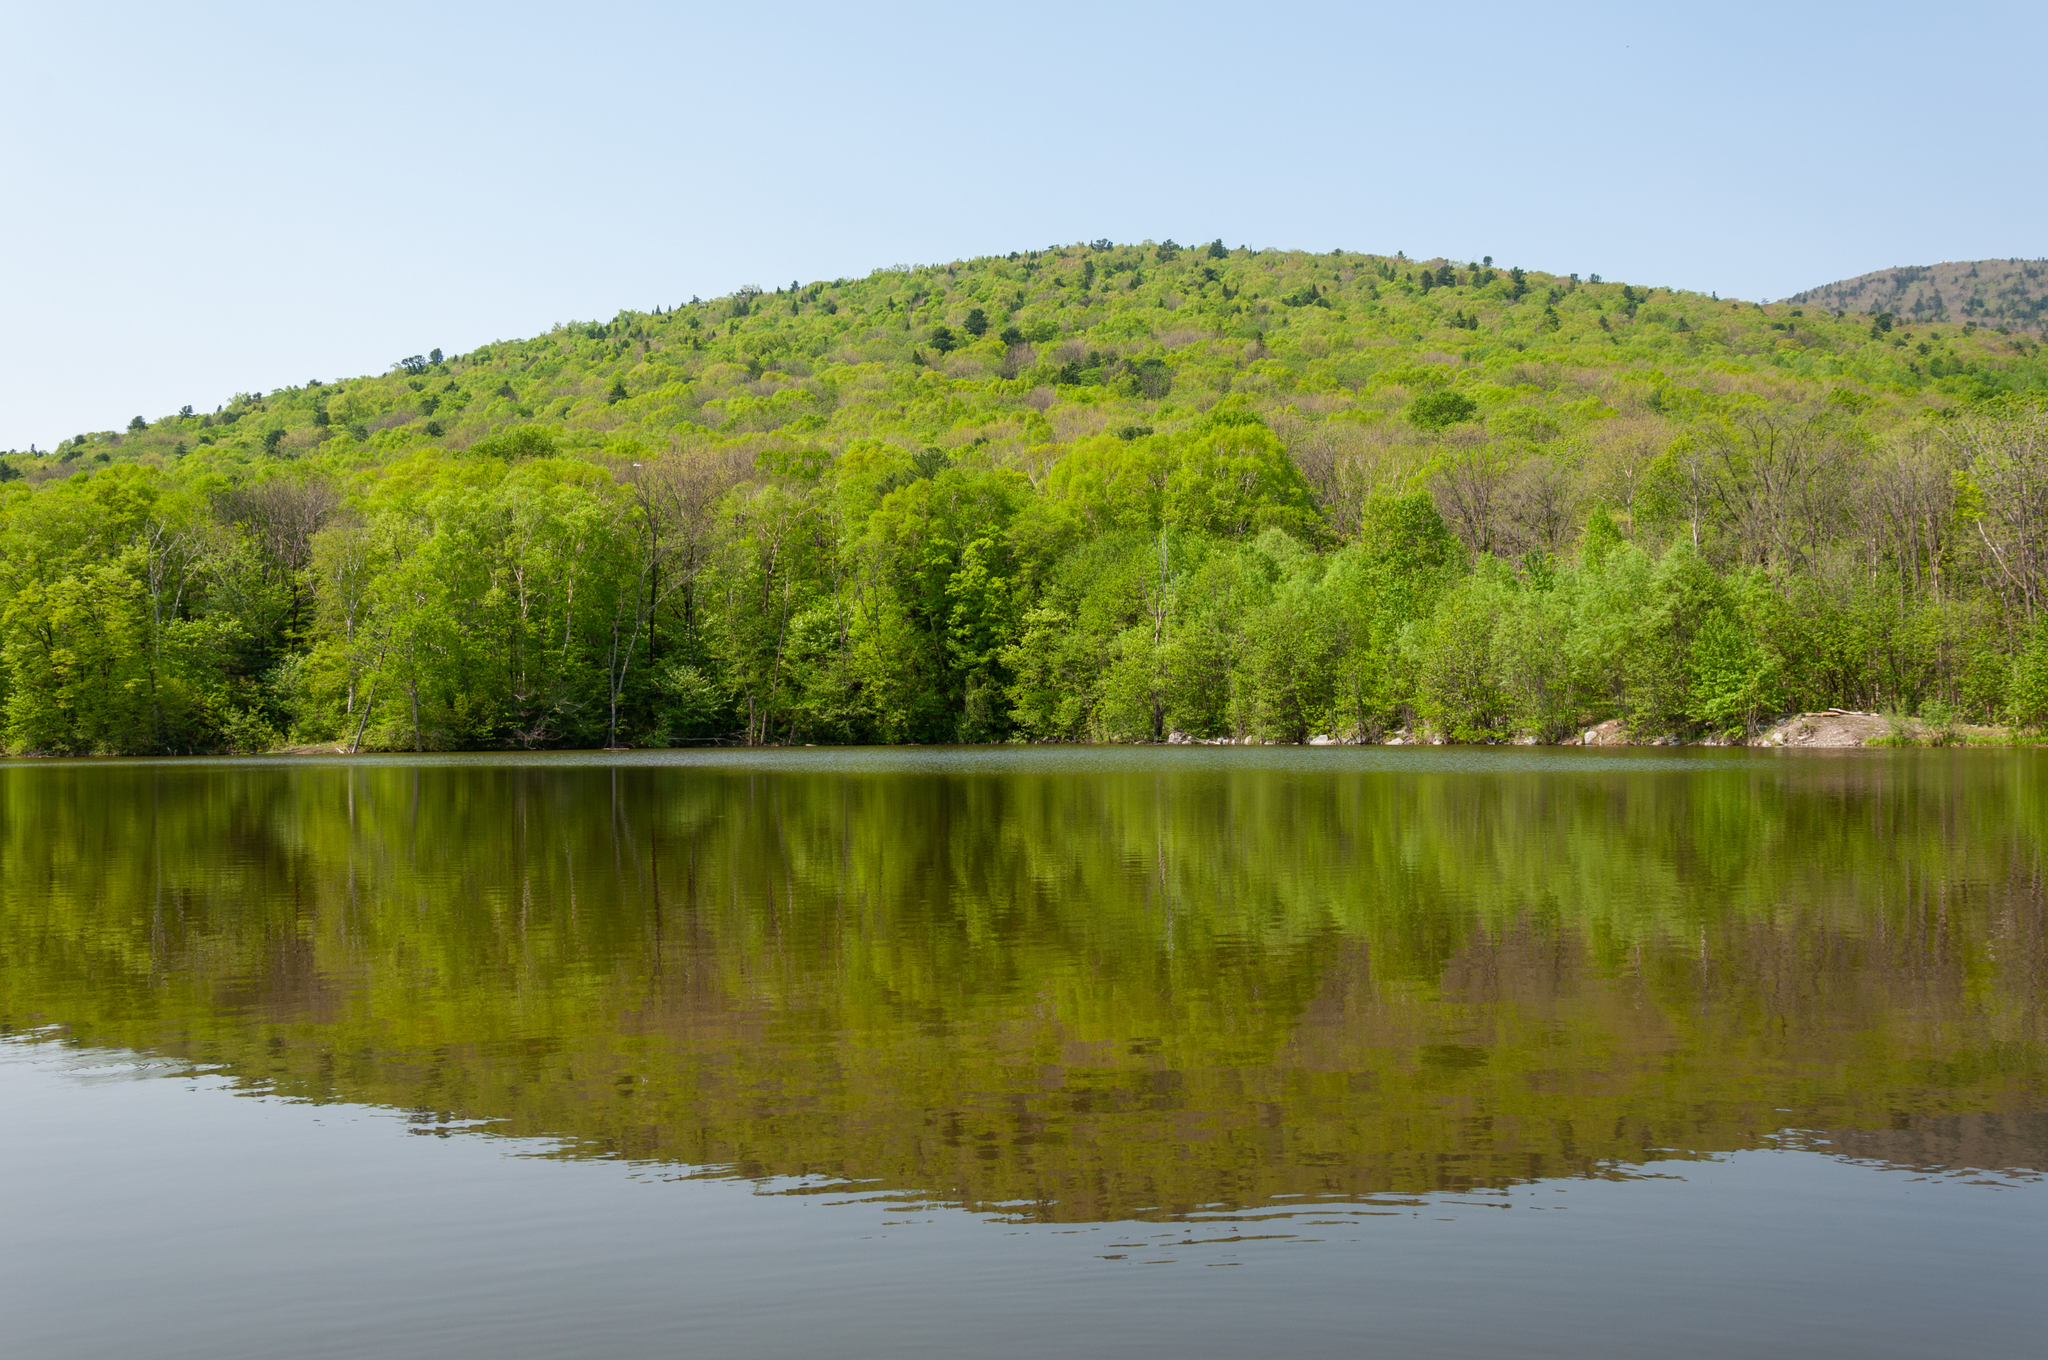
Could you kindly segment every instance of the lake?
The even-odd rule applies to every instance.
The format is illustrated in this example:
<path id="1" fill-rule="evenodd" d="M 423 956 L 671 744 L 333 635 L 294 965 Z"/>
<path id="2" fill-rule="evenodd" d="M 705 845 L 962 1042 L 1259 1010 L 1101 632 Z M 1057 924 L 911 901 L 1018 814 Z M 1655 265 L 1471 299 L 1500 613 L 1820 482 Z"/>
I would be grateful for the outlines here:
<path id="1" fill-rule="evenodd" d="M 2048 754 L 2024 750 L 1842 751 L 1041 747 L 191 761 L 8 762 L 0 766 L 0 1290 L 10 1357 L 1210 1356 L 2035 1356 L 2048 1340 Z"/>

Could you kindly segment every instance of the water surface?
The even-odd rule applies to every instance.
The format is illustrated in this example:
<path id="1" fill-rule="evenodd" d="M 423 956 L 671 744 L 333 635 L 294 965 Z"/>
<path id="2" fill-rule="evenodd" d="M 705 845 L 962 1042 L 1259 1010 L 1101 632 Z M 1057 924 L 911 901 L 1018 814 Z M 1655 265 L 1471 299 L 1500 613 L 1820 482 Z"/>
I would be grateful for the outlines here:
<path id="1" fill-rule="evenodd" d="M 1181 1354 L 1725 1354 L 2037 1353 L 2048 1211 L 2048 912 L 2042 879 L 2048 764 L 2033 752 L 1717 752 L 1035 748 L 361 760 L 20 763 L 0 770 L 0 1100 L 11 1106 L 0 1263 L 37 1356 L 105 1354 Z"/>

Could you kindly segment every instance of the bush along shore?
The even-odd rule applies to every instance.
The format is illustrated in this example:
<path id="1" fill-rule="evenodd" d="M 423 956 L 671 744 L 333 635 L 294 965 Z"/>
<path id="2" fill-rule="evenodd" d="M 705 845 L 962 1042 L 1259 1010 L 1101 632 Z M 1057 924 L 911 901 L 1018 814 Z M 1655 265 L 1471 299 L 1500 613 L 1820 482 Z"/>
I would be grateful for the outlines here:
<path id="1" fill-rule="evenodd" d="M 1712 743 L 1964 742 L 2040 731 L 2048 708 L 2048 361 L 2028 331 L 1741 301 L 1470 261 L 1100 241 L 662 305 L 457 354 L 413 354 L 379 375 L 257 392 L 0 457 L 0 740 L 14 754 L 1073 741 Z"/>

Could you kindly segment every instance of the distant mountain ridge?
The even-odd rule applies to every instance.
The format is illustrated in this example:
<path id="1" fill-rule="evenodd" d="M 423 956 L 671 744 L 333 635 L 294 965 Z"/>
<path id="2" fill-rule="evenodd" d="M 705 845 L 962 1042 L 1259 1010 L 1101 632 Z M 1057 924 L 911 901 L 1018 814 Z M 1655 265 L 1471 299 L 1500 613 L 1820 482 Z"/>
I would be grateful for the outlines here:
<path id="1" fill-rule="evenodd" d="M 1872 314 L 1888 312 L 1911 323 L 1953 322 L 2038 330 L 2048 323 L 2048 260 L 2015 258 L 1894 267 L 1827 284 L 1786 298 L 1787 302 L 1818 305 L 1832 310 Z"/>

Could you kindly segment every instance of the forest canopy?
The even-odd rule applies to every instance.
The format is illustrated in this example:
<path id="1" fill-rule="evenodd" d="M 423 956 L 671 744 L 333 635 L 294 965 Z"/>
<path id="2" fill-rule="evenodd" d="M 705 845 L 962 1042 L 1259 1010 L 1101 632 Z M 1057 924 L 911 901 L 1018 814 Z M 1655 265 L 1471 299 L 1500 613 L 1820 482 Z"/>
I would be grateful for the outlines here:
<path id="1" fill-rule="evenodd" d="M 1550 740 L 1614 717 L 1640 738 L 1743 739 L 1783 712 L 1833 706 L 2040 726 L 2048 713 L 2048 363 L 2023 329 L 1936 325 L 1439 259 L 1099 241 L 658 306 L 453 355 L 410 354 L 382 374 L 255 393 L 0 458 L 0 739 L 13 753 L 177 753 L 311 745 L 408 750 L 617 745 L 1195 739 Z"/>

